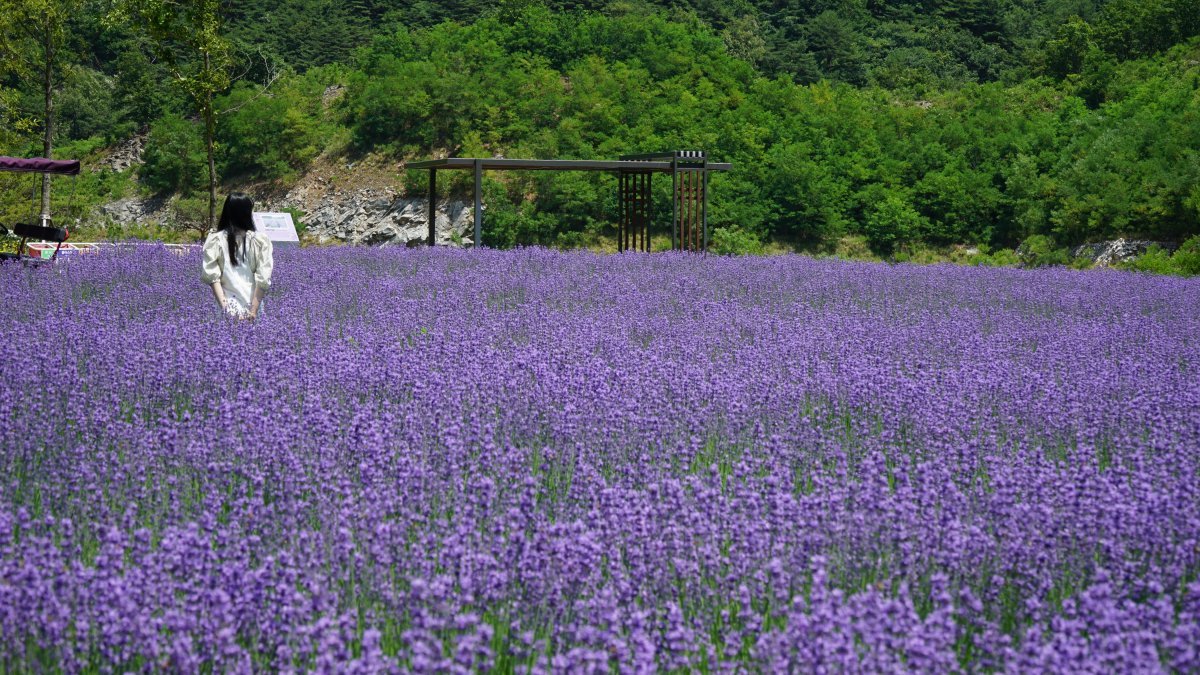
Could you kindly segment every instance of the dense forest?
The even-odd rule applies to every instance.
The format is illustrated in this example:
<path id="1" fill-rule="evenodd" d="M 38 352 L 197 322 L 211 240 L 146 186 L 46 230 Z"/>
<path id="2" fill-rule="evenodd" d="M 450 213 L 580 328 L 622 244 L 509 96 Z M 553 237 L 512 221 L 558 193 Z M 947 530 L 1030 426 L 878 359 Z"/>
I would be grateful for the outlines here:
<path id="1" fill-rule="evenodd" d="M 132 191 L 178 196 L 181 214 L 202 202 L 210 179 L 205 131 L 211 128 L 215 178 L 223 187 L 295 181 L 317 157 L 384 156 L 398 161 L 440 153 L 468 156 L 611 158 L 623 153 L 699 148 L 736 169 L 714 179 L 710 221 L 723 239 L 750 248 L 768 240 L 807 250 L 830 251 L 850 237 L 883 256 L 918 247 L 974 246 L 986 251 L 1031 242 L 1051 248 L 1124 236 L 1179 243 L 1200 231 L 1200 0 L 835 0 L 798 3 L 769 0 L 573 1 L 187 0 L 165 17 L 140 0 L 8 0 L 18 7 L 0 19 L 0 153 L 40 155 L 48 139 L 43 122 L 47 88 L 53 91 L 52 155 L 86 157 L 137 133 L 148 133 L 143 166 L 125 172 L 85 172 L 74 197 L 81 212 Z M 488 180 L 489 224 L 497 244 L 582 245 L 610 233 L 617 212 L 612 179 L 558 173 L 499 176 Z M 28 183 L 0 177 L 0 214 L 28 213 Z M 412 175 L 406 188 L 422 190 L 424 177 Z"/>

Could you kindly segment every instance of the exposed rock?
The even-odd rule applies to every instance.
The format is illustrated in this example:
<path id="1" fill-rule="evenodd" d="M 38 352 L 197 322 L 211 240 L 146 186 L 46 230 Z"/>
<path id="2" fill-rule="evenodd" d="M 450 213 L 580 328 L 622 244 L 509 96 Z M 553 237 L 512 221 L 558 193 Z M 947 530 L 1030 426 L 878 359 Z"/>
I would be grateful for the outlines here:
<path id="1" fill-rule="evenodd" d="M 370 190 L 361 190 L 354 193 L 331 191 L 310 198 L 290 194 L 279 200 L 261 199 L 256 210 L 279 210 L 292 208 L 304 211 L 303 221 L 308 233 L 325 242 L 338 240 L 353 244 L 376 245 L 415 245 L 424 243 L 428 237 L 428 201 L 424 198 L 397 197 L 393 194 L 379 194 Z M 439 203 L 436 218 L 435 242 L 440 245 L 472 245 L 470 235 L 474 222 L 472 208 L 462 200 L 442 199 Z M 164 224 L 170 216 L 169 202 L 160 198 L 126 198 L 101 206 L 101 216 L 118 223 Z"/>
<path id="2" fill-rule="evenodd" d="M 102 215 L 118 223 L 126 224 L 139 223 L 163 223 L 168 213 L 168 204 L 166 200 L 156 197 L 146 199 L 132 198 L 126 198 L 101 206 L 100 211 Z"/>
<path id="3" fill-rule="evenodd" d="M 335 84 L 333 85 L 327 86 L 322 95 L 322 108 L 327 109 L 343 95 L 345 91 L 345 86 Z"/>
<path id="4" fill-rule="evenodd" d="M 304 214 L 301 219 L 308 234 L 323 242 L 338 240 L 354 244 L 385 245 L 405 245 L 428 241 L 428 202 L 426 197 L 406 197 L 398 193 L 404 165 L 370 160 L 350 161 L 340 158 L 315 162 L 304 176 L 283 194 L 271 185 L 247 185 L 241 188 L 253 195 L 258 211 L 298 210 Z M 474 222 L 472 206 L 468 202 L 444 195 L 439 198 L 436 219 L 435 243 L 442 245 L 469 245 Z M 169 201 L 158 198 L 144 199 L 131 196 L 100 207 L 100 216 L 120 224 L 163 224 L 173 217 Z M 146 136 L 142 135 L 123 141 L 101 165 L 122 171 L 140 162 Z M 330 87 L 323 94 L 328 103 L 344 93 L 342 87 Z"/>
<path id="5" fill-rule="evenodd" d="M 106 168 L 119 173 L 142 163 L 142 158 L 146 140 L 146 134 L 138 134 L 123 141 L 115 147 L 109 155 L 98 163 L 99 167 Z"/>
<path id="6" fill-rule="evenodd" d="M 379 245 L 406 245 L 412 242 L 425 242 L 428 237 L 428 199 L 389 196 L 385 198 L 364 189 L 355 194 L 321 201 L 314 210 L 307 212 L 304 217 L 308 232 L 325 241 L 336 239 L 356 244 Z M 436 216 L 435 242 L 442 245 L 451 245 L 457 242 L 469 243 L 468 233 L 473 226 L 473 213 L 464 201 L 440 200 Z M 299 201 L 285 198 L 280 206 L 303 208 Z"/>
<path id="7" fill-rule="evenodd" d="M 1127 240 L 1122 238 L 1117 240 L 1080 245 L 1071 250 L 1072 257 L 1088 259 L 1093 265 L 1100 267 L 1112 267 L 1131 260 L 1143 254 L 1152 246 L 1157 246 L 1170 252 L 1175 250 L 1179 245 L 1166 242 L 1162 242 L 1135 240 Z"/>

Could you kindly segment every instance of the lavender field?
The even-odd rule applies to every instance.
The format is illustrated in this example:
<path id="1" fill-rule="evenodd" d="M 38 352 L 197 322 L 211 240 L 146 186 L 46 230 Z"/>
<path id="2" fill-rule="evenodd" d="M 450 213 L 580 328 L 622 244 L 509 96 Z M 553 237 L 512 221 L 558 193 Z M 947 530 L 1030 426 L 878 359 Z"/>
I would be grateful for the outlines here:
<path id="1" fill-rule="evenodd" d="M 896 266 L 779 258 L 346 248 L 278 252 L 275 287 L 258 324 L 225 321 L 198 278 L 199 259 L 160 252 L 72 260 L 53 268 L 0 270 L 0 671 L 647 672 L 948 672 L 1198 672 L 1200 657 L 1200 281 L 1122 273 Z"/>

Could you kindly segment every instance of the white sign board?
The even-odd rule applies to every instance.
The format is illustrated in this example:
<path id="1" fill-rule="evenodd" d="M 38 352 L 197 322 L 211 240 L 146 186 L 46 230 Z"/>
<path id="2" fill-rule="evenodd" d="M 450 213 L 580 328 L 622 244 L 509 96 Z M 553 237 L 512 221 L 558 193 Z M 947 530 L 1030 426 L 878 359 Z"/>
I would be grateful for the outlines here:
<path id="1" fill-rule="evenodd" d="M 253 212 L 253 218 L 257 230 L 264 233 L 273 243 L 282 242 L 288 242 L 299 243 L 299 238 L 291 214 L 286 212 Z"/>

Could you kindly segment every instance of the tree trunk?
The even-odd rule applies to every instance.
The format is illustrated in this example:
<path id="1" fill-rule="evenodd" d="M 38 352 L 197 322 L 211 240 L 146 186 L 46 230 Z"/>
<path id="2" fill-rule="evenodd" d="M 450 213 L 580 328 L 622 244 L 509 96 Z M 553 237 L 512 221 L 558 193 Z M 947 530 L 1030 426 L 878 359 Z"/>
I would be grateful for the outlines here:
<path id="1" fill-rule="evenodd" d="M 216 226 L 217 179 L 215 171 L 214 141 L 215 129 L 215 116 L 213 106 L 213 95 L 211 91 L 206 89 L 202 105 L 205 128 L 205 138 L 209 177 L 209 191 L 208 230 L 213 230 Z M 207 82 L 210 78 L 211 68 L 210 54 L 206 51 L 204 55 L 204 76 Z"/>
<path id="2" fill-rule="evenodd" d="M 43 80 L 44 106 L 44 123 L 43 156 L 48 159 L 52 159 L 54 124 L 53 71 L 55 54 L 53 28 L 47 18 L 47 24 L 45 29 L 43 46 L 44 52 L 44 76 Z M 51 176 L 43 173 L 42 178 L 41 200 L 39 221 L 40 225 L 50 225 Z"/>

